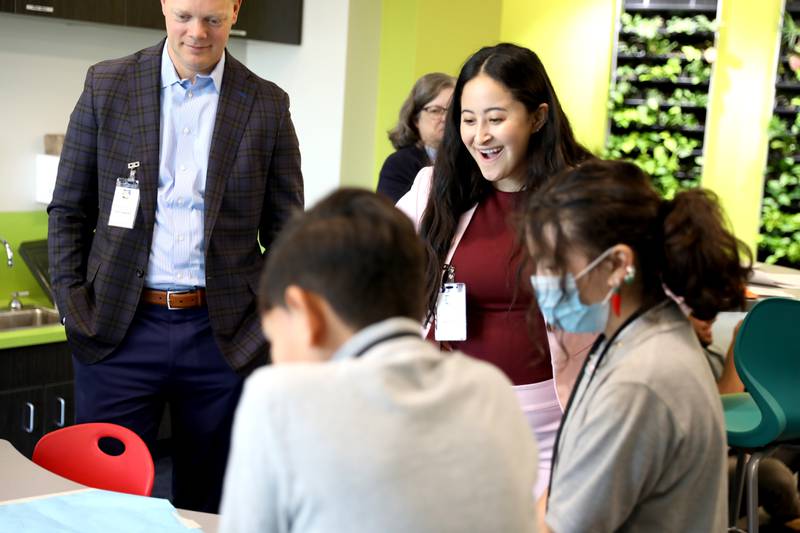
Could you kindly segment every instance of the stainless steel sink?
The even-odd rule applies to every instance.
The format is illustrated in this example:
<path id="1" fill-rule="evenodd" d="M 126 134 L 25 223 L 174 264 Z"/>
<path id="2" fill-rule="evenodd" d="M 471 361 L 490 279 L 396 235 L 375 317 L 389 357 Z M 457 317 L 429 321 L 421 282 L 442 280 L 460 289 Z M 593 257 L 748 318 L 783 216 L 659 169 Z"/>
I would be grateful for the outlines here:
<path id="1" fill-rule="evenodd" d="M 56 309 L 36 308 L 24 308 L 20 310 L 12 311 L 0 311 L 0 332 L 5 331 L 23 328 L 28 328 L 56 324 L 60 323 L 60 318 Z"/>

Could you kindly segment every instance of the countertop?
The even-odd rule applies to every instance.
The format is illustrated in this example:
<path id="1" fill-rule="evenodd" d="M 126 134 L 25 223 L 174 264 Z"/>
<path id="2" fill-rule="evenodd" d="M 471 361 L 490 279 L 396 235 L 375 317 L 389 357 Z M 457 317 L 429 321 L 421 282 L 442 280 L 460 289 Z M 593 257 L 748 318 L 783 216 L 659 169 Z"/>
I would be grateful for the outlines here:
<path id="1" fill-rule="evenodd" d="M 59 324 L 54 324 L 45 326 L 22 328 L 5 331 L 0 332 L 0 349 L 4 349 L 45 344 L 61 342 L 66 342 L 66 336 L 64 327 Z M 52 304 L 48 301 L 42 302 L 28 298 L 22 298 L 23 305 L 23 309 L 33 307 L 52 308 Z"/>
<path id="2" fill-rule="evenodd" d="M 66 342 L 66 336 L 64 327 L 60 323 L 46 326 L 23 328 L 0 332 L 0 349 L 4 349 L 45 344 L 61 342 Z"/>

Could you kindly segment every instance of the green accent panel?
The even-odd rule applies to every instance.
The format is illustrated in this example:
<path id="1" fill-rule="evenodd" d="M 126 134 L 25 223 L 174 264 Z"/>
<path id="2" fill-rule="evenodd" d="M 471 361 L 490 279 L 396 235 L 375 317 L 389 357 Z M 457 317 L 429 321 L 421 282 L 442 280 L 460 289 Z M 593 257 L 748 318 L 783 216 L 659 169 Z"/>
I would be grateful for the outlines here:
<path id="1" fill-rule="evenodd" d="M 754 250 L 758 233 L 765 164 L 767 153 L 767 126 L 772 113 L 782 7 L 782 0 L 762 0 L 758 2 L 722 1 L 718 15 L 720 23 L 717 45 L 718 52 L 709 95 L 702 185 L 717 192 L 731 221 L 735 234 Z"/>
<path id="2" fill-rule="evenodd" d="M 586 145 L 592 151 L 599 153 L 605 144 L 607 121 L 607 107 L 611 75 L 611 65 L 619 6 L 618 0 L 573 0 L 562 2 L 547 0 L 505 0 L 503 4 L 500 39 L 528 47 L 538 54 L 550 77 L 560 101 L 572 125 L 578 140 Z"/>
<path id="3" fill-rule="evenodd" d="M 345 186 L 356 186 L 370 188 L 374 187 L 374 150 L 371 149 L 374 143 L 375 135 L 378 82 L 376 74 L 379 65 L 381 4 L 372 0 L 351 0 L 349 9 L 347 57 L 343 127 L 341 169 L 341 184 Z"/>
<path id="4" fill-rule="evenodd" d="M 417 0 L 382 0 L 380 52 L 378 75 L 378 89 L 374 147 L 375 158 L 374 162 L 373 183 L 377 185 L 377 177 L 384 160 L 393 150 L 386 134 L 396 121 L 400 107 L 415 80 L 415 72 L 417 41 Z"/>
<path id="5" fill-rule="evenodd" d="M 11 269 L 6 266 L 6 257 L 5 250 L 0 250 L 0 309 L 5 309 L 11 298 L 12 291 L 30 291 L 30 296 L 21 299 L 24 304 L 47 306 L 51 305 L 18 252 L 19 243 L 27 241 L 45 239 L 47 235 L 47 212 L 43 211 L 15 212 L 0 212 L 0 235 L 8 240 L 12 247 L 14 254 L 14 265 Z"/>
<path id="6" fill-rule="evenodd" d="M 480 47 L 498 43 L 502 0 L 460 0 L 456 5 L 450 0 L 382 0 L 378 93 L 375 132 L 375 154 L 373 183 L 377 183 L 378 174 L 385 158 L 394 151 L 387 137 L 387 131 L 393 127 L 397 120 L 400 107 L 417 79 L 427 73 L 437 71 L 449 73 L 456 76 L 465 60 Z"/>
<path id="7" fill-rule="evenodd" d="M 15 255 L 13 268 L 7 268 L 5 250 L 0 250 L 0 309 L 6 310 L 12 291 L 28 290 L 31 295 L 20 299 L 25 306 L 51 307 L 50 303 L 35 280 L 18 252 L 19 243 L 47 238 L 47 213 L 43 210 L 26 212 L 0 212 L 0 235 L 8 240 L 12 247 Z M 4 332 L 0 332 L 0 349 L 66 341 L 63 325 L 53 325 L 36 328 L 27 328 Z"/>

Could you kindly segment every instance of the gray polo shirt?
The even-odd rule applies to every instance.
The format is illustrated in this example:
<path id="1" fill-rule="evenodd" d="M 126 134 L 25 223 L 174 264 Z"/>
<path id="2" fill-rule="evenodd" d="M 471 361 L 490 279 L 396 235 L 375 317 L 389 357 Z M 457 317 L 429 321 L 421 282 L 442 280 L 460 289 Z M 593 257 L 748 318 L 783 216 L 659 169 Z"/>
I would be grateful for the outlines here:
<path id="1" fill-rule="evenodd" d="M 458 353 L 443 354 L 434 345 L 420 338 L 418 322 L 395 318 L 368 327 L 349 340 L 328 363 L 283 365 L 259 369 L 247 381 L 235 418 L 230 459 L 226 475 L 221 513 L 221 532 L 386 533 L 420 533 L 535 532 L 535 511 L 532 493 L 537 469 L 537 448 L 509 381 L 496 368 Z M 376 340 L 399 333 L 407 335 L 373 344 Z M 353 356 L 372 345 L 360 358 Z"/>
<path id="2" fill-rule="evenodd" d="M 589 379 L 602 347 L 593 354 L 564 423 L 553 477 L 546 522 L 553 533 L 573 533 L 593 531 L 704 533 L 726 531 L 727 490 L 726 435 L 720 399 L 707 361 L 691 326 L 677 305 L 670 301 L 658 305 L 623 330 L 606 354 L 590 383 Z"/>

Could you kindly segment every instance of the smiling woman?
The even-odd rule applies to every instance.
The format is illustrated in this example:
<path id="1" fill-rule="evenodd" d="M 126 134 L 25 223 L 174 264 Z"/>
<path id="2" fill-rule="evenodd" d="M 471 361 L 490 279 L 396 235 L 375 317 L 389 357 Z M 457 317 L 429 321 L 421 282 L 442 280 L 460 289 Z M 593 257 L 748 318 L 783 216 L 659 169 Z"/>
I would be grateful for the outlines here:
<path id="1" fill-rule="evenodd" d="M 561 170 L 577 165 L 593 156 L 576 141 L 542 63 L 533 51 L 509 44 L 479 49 L 464 65 L 457 80 L 445 122 L 444 137 L 434 166 L 420 171 L 411 190 L 397 204 L 416 221 L 421 237 L 433 248 L 426 275 L 428 301 L 429 337 L 441 342 L 442 349 L 457 349 L 498 366 L 511 380 L 541 448 L 538 492 L 548 483 L 550 450 L 562 414 L 556 394 L 549 338 L 541 313 L 528 318 L 527 311 L 533 297 L 530 287 L 520 283 L 524 252 L 518 244 L 510 219 L 531 192 Z M 464 306 L 455 315 L 440 301 L 443 268 L 447 273 L 448 286 L 464 295 Z M 577 344 L 564 337 L 554 346 L 589 346 L 594 338 L 578 338 Z M 441 324 L 457 324 L 464 335 L 450 335 Z"/>
<path id="2" fill-rule="evenodd" d="M 205 0 L 201 2 L 190 0 L 161 0 L 163 13 L 165 17 L 169 55 L 181 79 L 189 79 L 193 82 L 197 74 L 209 74 L 220 60 L 227 44 L 231 28 L 238 18 L 241 0 Z"/>
<path id="3" fill-rule="evenodd" d="M 495 189 L 505 192 L 516 192 L 525 188 L 527 155 L 529 140 L 544 124 L 547 118 L 548 104 L 543 102 L 531 113 L 522 102 L 516 101 L 508 89 L 490 76 L 482 73 L 465 84 L 462 96 L 461 127 L 461 140 L 477 163 L 484 178 L 490 182 Z"/>

